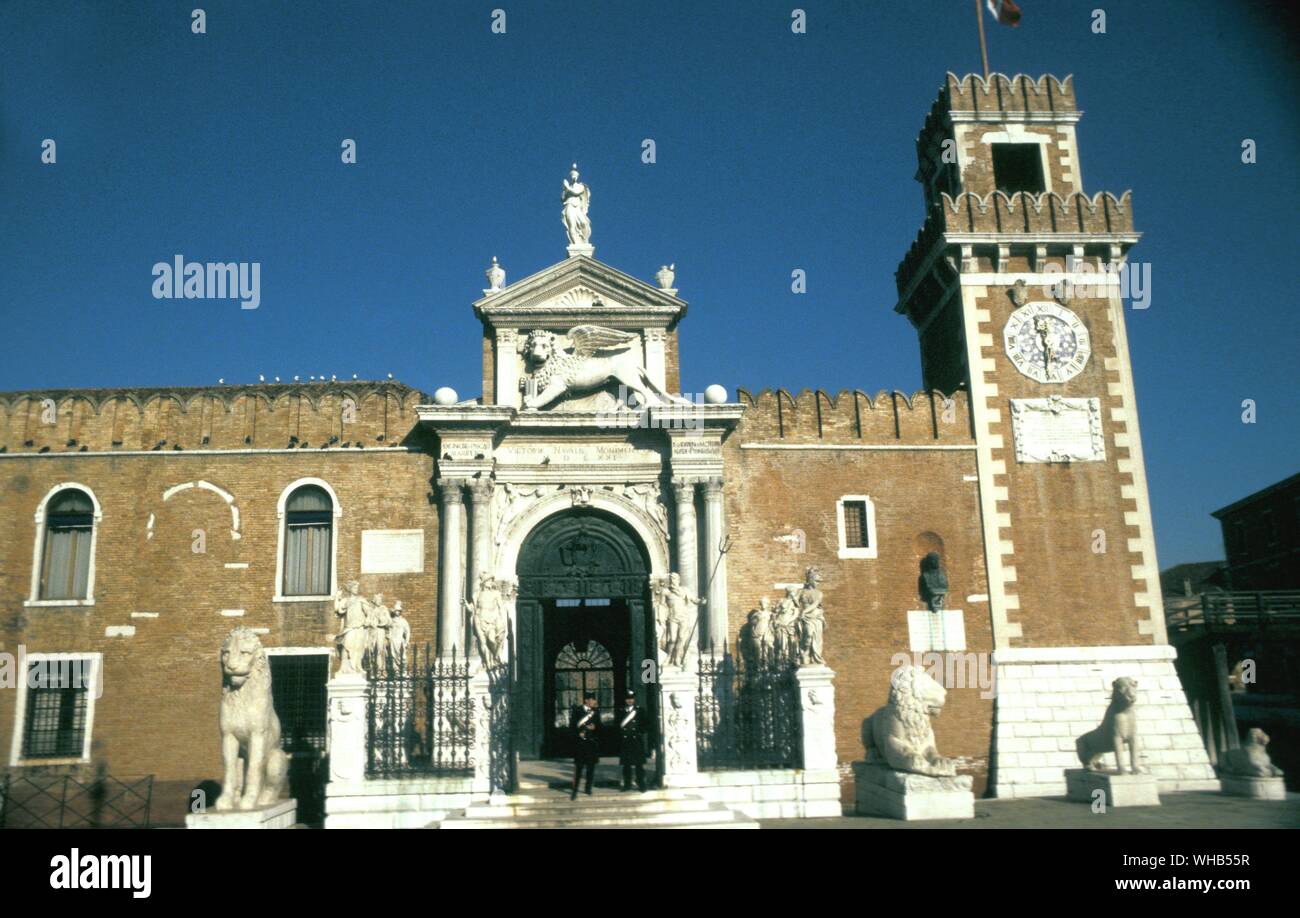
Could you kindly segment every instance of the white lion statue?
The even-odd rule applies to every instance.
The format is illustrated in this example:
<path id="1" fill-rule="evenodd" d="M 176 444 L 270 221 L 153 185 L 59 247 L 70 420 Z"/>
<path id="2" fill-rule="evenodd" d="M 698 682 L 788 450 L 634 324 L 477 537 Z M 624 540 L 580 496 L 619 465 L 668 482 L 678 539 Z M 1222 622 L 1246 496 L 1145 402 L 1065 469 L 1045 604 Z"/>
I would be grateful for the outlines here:
<path id="1" fill-rule="evenodd" d="M 571 393 L 596 390 L 611 382 L 617 383 L 636 396 L 642 406 L 668 404 L 690 404 L 683 399 L 669 395 L 653 381 L 630 348 L 640 340 L 636 334 L 592 325 L 581 325 L 568 330 L 567 336 L 572 343 L 572 354 L 557 346 L 557 336 L 547 330 L 532 330 L 519 347 L 530 367 L 530 376 L 521 381 L 521 387 L 532 385 L 532 391 L 526 392 L 523 402 L 525 408 L 536 409 L 543 408 Z"/>
<path id="2" fill-rule="evenodd" d="M 1260 728 L 1252 728 L 1248 731 L 1246 744 L 1240 748 L 1227 750 L 1221 754 L 1219 771 L 1221 775 L 1247 777 L 1282 777 L 1283 771 L 1271 762 L 1271 758 L 1266 748 L 1270 740 L 1266 733 Z"/>
<path id="3" fill-rule="evenodd" d="M 863 724 L 863 740 L 868 762 L 885 765 L 894 770 L 938 777 L 956 776 L 956 764 L 952 759 L 944 758 L 937 752 L 931 718 L 939 715 L 946 701 L 946 690 L 921 668 L 905 664 L 892 675 L 888 704 L 878 710 Z"/>
<path id="4" fill-rule="evenodd" d="M 1140 764 L 1140 744 L 1138 738 L 1136 704 L 1138 696 L 1138 681 L 1131 677 L 1119 677 L 1113 681 L 1111 701 L 1105 712 L 1101 725 L 1078 738 L 1076 742 L 1076 751 L 1081 763 L 1090 771 L 1102 772 L 1104 755 L 1114 752 L 1119 774 L 1145 774 L 1149 770 Z"/>
<path id="5" fill-rule="evenodd" d="M 269 805 L 280 798 L 288 769 L 288 757 L 281 748 L 281 725 L 272 703 L 271 676 L 267 655 L 257 634 L 245 627 L 237 627 L 223 641 L 220 656 L 223 684 L 219 718 L 224 773 L 223 790 L 214 806 L 216 810 L 247 810 Z"/>

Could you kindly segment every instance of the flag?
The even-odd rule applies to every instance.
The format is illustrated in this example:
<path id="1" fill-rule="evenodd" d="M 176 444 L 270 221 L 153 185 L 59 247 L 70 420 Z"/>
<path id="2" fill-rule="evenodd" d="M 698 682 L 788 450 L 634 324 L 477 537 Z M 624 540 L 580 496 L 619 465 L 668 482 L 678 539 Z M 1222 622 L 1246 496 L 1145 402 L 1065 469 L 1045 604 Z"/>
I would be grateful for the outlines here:
<path id="1" fill-rule="evenodd" d="M 1015 27 L 1018 26 L 1022 15 L 1020 9 L 1013 0 L 986 0 L 987 8 L 999 24 Z"/>

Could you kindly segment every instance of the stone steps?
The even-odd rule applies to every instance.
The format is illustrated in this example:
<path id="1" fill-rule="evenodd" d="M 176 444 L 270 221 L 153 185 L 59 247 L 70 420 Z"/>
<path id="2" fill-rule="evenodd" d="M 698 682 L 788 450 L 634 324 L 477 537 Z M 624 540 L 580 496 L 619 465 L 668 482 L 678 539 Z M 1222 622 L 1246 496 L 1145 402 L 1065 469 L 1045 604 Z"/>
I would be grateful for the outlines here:
<path id="1" fill-rule="evenodd" d="M 578 800 L 570 800 L 566 794 L 557 792 L 545 793 L 543 788 L 522 788 L 523 792 L 498 802 L 474 804 L 442 821 L 437 827 L 446 829 L 527 828 L 758 828 L 758 823 L 720 803 L 708 801 L 700 797 L 654 791 L 624 794 L 605 792 L 589 797 L 580 794 Z"/>

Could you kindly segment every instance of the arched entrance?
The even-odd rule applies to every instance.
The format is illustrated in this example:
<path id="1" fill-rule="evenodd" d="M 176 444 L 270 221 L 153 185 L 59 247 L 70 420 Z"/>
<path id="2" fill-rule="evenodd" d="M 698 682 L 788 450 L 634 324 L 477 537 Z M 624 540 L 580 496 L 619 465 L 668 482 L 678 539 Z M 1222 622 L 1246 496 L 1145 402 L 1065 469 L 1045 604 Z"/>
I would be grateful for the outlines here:
<path id="1" fill-rule="evenodd" d="M 514 713 L 515 745 L 522 758 L 554 757 L 572 754 L 567 727 L 570 708 L 588 691 L 595 691 L 604 712 L 611 713 L 628 686 L 637 693 L 638 703 L 653 715 L 657 698 L 641 682 L 643 661 L 656 657 L 653 615 L 647 615 L 650 563 L 644 544 L 630 526 L 616 515 L 591 508 L 573 508 L 545 518 L 527 535 L 519 553 L 515 572 L 519 585 L 517 605 L 517 689 Z M 616 754 L 613 730 L 609 731 L 602 754 Z"/>

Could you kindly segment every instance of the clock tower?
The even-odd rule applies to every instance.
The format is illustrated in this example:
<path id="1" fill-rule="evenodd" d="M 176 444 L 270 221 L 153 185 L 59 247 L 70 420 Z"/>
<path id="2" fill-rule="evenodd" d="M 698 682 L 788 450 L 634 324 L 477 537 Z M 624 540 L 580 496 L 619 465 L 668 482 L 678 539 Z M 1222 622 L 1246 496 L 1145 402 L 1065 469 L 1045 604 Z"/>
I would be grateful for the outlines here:
<path id="1" fill-rule="evenodd" d="M 916 327 L 927 390 L 967 390 L 973 427 L 995 667 L 999 683 L 993 784 L 999 795 L 1051 793 L 1058 783 L 1021 744 L 1053 735 L 1032 721 L 1060 721 L 1050 708 L 1073 678 L 1146 674 L 1149 691 L 1177 685 L 1167 641 L 1122 295 L 1123 267 L 1140 234 L 1133 229 L 1130 192 L 1084 191 L 1076 132 L 1080 115 L 1071 78 L 992 75 L 989 79 L 949 74 L 917 140 L 918 178 L 923 187 L 927 219 L 897 272 L 898 311 Z M 1186 713 L 1186 731 L 1195 732 L 1180 688 L 1160 701 Z M 1024 716 L 1030 721 L 1020 738 L 1009 721 Z M 1171 759 L 1164 780 L 1180 776 Z M 1201 768 L 1188 781 L 1210 781 Z M 1051 671 L 1062 685 L 1037 678 Z"/>

